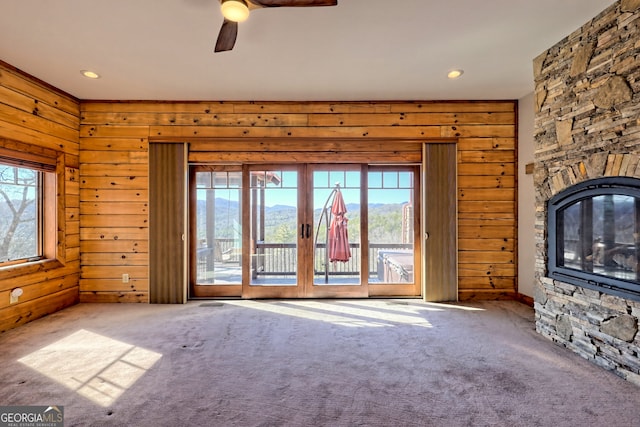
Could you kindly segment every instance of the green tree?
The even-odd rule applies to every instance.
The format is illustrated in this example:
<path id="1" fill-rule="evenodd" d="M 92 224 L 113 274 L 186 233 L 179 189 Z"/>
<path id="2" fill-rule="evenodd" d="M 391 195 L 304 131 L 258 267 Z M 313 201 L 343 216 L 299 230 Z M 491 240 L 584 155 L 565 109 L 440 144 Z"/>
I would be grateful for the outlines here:
<path id="1" fill-rule="evenodd" d="M 267 238 L 267 241 L 271 243 L 290 243 L 296 241 L 296 232 L 288 225 L 283 223 L 278 225 Z"/>

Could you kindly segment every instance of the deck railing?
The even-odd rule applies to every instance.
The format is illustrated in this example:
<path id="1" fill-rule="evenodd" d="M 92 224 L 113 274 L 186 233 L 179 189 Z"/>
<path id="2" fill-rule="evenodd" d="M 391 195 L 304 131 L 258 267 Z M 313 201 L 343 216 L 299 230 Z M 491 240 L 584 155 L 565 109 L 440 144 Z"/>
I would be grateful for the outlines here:
<path id="1" fill-rule="evenodd" d="M 296 243 L 257 243 L 252 261 L 252 270 L 256 276 L 295 276 L 297 272 Z M 241 253 L 238 242 L 231 239 L 217 239 L 214 248 L 198 248 L 198 271 L 206 271 L 208 266 L 215 262 L 222 262 L 236 265 L 240 263 Z M 350 243 L 351 255 L 350 261 L 344 262 L 328 263 L 330 275 L 358 275 L 361 269 L 360 260 L 360 243 Z M 380 251 L 407 250 L 412 248 L 412 244 L 387 244 L 369 243 L 369 275 L 377 275 L 378 255 Z M 315 246 L 314 271 L 316 275 L 325 274 L 326 257 L 327 255 L 326 244 L 320 243 Z"/>

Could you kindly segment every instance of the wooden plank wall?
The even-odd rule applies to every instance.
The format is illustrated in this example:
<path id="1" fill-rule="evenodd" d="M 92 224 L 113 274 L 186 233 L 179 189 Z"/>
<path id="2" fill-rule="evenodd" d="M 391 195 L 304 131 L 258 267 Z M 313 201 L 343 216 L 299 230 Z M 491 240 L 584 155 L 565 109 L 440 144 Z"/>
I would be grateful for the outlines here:
<path id="1" fill-rule="evenodd" d="M 14 148 L 28 145 L 37 151 L 57 152 L 63 164 L 59 168 L 58 179 L 64 181 L 57 187 L 65 191 L 58 201 L 58 215 L 64 217 L 58 224 L 58 253 L 63 265 L 54 263 L 31 265 L 27 267 L 11 267 L 0 270 L 0 332 L 54 312 L 77 302 L 79 293 L 80 251 L 79 218 L 80 211 L 79 190 L 79 101 L 31 77 L 0 61 L 0 145 L 9 144 Z M 15 287 L 21 287 L 24 293 L 16 304 L 10 304 L 9 292 Z"/>
<path id="2" fill-rule="evenodd" d="M 516 200 L 515 183 L 517 102 L 300 102 L 82 102 L 80 135 L 81 263 L 80 296 L 82 301 L 121 302 L 146 302 L 148 298 L 148 145 L 149 139 L 193 142 L 190 160 L 207 161 L 281 161 L 304 160 L 308 155 L 300 142 L 306 138 L 348 140 L 365 161 L 373 157 L 384 158 L 379 149 L 408 161 L 413 154 L 403 157 L 401 141 L 380 142 L 386 140 L 453 140 L 458 142 L 459 262 L 459 296 L 461 300 L 512 297 L 516 294 Z M 328 142 L 320 158 L 329 160 L 338 158 Z M 265 150 L 263 141 L 268 137 L 272 147 L 280 145 L 282 153 Z M 227 140 L 222 151 L 211 138 L 223 138 Z M 122 283 L 122 273 L 130 274 L 130 283 Z M 236 143 L 237 153 L 225 154 Z"/>

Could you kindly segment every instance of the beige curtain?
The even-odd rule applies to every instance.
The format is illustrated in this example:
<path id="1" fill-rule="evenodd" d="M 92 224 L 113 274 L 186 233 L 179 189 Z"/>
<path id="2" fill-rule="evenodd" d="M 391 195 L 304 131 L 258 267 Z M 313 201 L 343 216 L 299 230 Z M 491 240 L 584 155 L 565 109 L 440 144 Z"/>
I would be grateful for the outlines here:
<path id="1" fill-rule="evenodd" d="M 149 302 L 166 304 L 185 303 L 187 299 L 187 264 L 186 260 L 187 192 L 187 151 L 185 143 L 149 143 Z"/>
<path id="2" fill-rule="evenodd" d="M 457 256 L 457 156 L 455 143 L 425 143 L 423 157 L 424 183 L 424 229 L 428 236 L 425 243 L 424 260 L 424 272 L 425 282 L 423 295 L 426 301 L 457 301 L 458 297 Z"/>

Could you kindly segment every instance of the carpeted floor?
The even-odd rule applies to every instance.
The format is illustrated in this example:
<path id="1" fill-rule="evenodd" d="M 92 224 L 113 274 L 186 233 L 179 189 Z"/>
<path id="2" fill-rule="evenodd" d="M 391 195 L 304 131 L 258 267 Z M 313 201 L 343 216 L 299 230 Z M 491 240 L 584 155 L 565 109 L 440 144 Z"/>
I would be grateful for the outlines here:
<path id="1" fill-rule="evenodd" d="M 640 389 L 535 334 L 532 308 L 516 302 L 485 302 L 458 304 L 431 304 L 416 300 L 359 300 L 193 301 L 185 305 L 81 304 L 0 335 L 0 405 L 63 405 L 66 426 L 568 426 L 640 426 Z"/>

